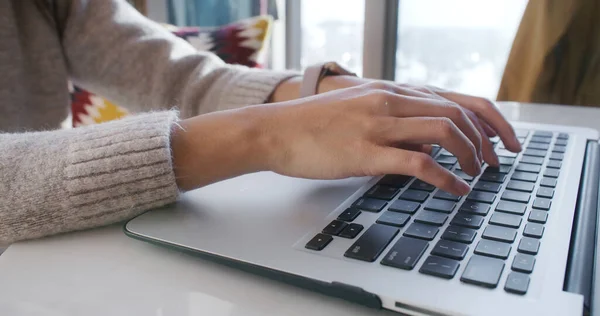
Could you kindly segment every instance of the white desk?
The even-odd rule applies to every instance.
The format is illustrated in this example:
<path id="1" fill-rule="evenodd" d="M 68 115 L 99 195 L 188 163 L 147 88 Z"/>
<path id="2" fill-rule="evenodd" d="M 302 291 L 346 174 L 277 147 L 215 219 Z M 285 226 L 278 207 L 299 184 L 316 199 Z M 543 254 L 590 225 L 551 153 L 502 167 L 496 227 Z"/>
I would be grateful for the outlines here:
<path id="1" fill-rule="evenodd" d="M 159 316 L 180 315 L 303 315 L 397 315 L 389 312 L 373 310 L 226 267 L 174 251 L 165 249 L 128 238 L 121 232 L 121 224 L 84 232 L 68 234 L 39 240 L 19 243 L 12 246 L 0 257 L 0 315 L 155 315 Z M 501 104 L 501 109 L 509 119 L 526 121 L 585 126 L 600 129 L 600 109 L 514 104 Z"/>

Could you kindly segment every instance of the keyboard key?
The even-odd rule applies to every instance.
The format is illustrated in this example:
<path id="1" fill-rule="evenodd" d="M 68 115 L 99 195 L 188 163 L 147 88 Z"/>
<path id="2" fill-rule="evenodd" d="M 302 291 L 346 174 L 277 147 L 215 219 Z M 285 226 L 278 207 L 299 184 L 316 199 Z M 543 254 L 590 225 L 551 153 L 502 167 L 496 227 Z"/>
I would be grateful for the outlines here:
<path id="1" fill-rule="evenodd" d="M 348 225 L 344 221 L 334 220 L 323 229 L 322 233 L 332 235 L 337 235 Z"/>
<path id="2" fill-rule="evenodd" d="M 349 238 L 351 239 L 356 237 L 363 229 L 364 228 L 362 225 L 354 223 L 350 223 L 352 224 L 347 225 L 345 229 L 339 234 L 340 237 Z"/>
<path id="3" fill-rule="evenodd" d="M 352 222 L 361 212 L 359 209 L 355 208 L 348 208 L 338 216 L 338 220 L 344 221 L 347 222 Z"/>
<path id="4" fill-rule="evenodd" d="M 540 185 L 545 187 L 554 188 L 556 187 L 557 183 L 557 179 L 548 177 L 543 177 L 541 181 L 540 180 Z"/>
<path id="5" fill-rule="evenodd" d="M 484 220 L 484 217 L 482 216 L 475 215 L 463 213 L 464 212 L 460 212 L 456 214 L 451 222 L 452 225 L 462 226 L 464 227 L 477 229 L 480 228 Z"/>
<path id="6" fill-rule="evenodd" d="M 462 212 L 464 212 L 472 214 L 484 216 L 488 213 L 490 209 L 490 205 L 488 204 L 470 201 L 465 201 L 461 206 L 459 210 Z"/>
<path id="7" fill-rule="evenodd" d="M 412 178 L 412 177 L 404 175 L 385 175 L 377 184 L 395 187 L 402 188 L 408 184 L 408 183 Z"/>
<path id="8" fill-rule="evenodd" d="M 517 272 L 511 272 L 508 276 L 505 285 L 504 289 L 508 292 L 522 295 L 526 294 L 530 280 L 529 275 Z"/>
<path id="9" fill-rule="evenodd" d="M 421 190 L 431 192 L 434 190 L 435 190 L 435 186 L 420 180 L 415 180 L 410 186 L 409 188 L 412 189 Z"/>
<path id="10" fill-rule="evenodd" d="M 438 190 L 434 196 L 434 198 L 452 201 L 458 202 L 460 200 L 461 196 L 454 195 L 441 190 Z"/>
<path id="11" fill-rule="evenodd" d="M 445 149 L 441 149 L 440 154 L 440 156 L 445 156 L 454 157 L 454 155 L 450 152 Z"/>
<path id="12" fill-rule="evenodd" d="M 554 194 L 554 190 L 551 188 L 540 187 L 537 192 L 536 196 L 538 197 L 547 198 L 552 198 Z"/>
<path id="13" fill-rule="evenodd" d="M 544 162 L 544 158 L 540 157 L 528 156 L 523 156 L 520 162 L 525 163 L 538 165 L 542 165 Z"/>
<path id="14" fill-rule="evenodd" d="M 527 205 L 527 204 L 505 201 L 500 201 L 496 207 L 496 211 L 514 214 L 520 215 L 524 215 Z"/>
<path id="15" fill-rule="evenodd" d="M 557 137 L 559 139 L 563 139 L 565 140 L 569 138 L 569 135 L 566 133 L 559 133 Z"/>
<path id="16" fill-rule="evenodd" d="M 398 227 L 404 227 L 409 220 L 410 219 L 410 215 L 402 213 L 394 212 L 390 211 L 386 211 L 377 219 L 376 223 Z"/>
<path id="17" fill-rule="evenodd" d="M 525 273 L 531 273 L 533 270 L 535 263 L 535 257 L 530 255 L 519 253 L 517 253 L 514 258 L 513 261 L 512 266 L 512 270 Z"/>
<path id="18" fill-rule="evenodd" d="M 482 256 L 473 255 L 470 259 L 461 277 L 461 281 L 463 282 L 490 288 L 496 288 L 504 267 L 504 261 Z"/>
<path id="19" fill-rule="evenodd" d="M 425 261 L 421 267 L 419 271 L 421 273 L 449 279 L 453 278 L 457 271 L 459 267 L 459 262 L 449 259 L 436 256 L 429 256 Z"/>
<path id="20" fill-rule="evenodd" d="M 519 228 L 522 220 L 522 217 L 520 216 L 498 212 L 494 212 L 491 217 L 489 221 L 490 225 L 491 224 L 508 227 L 513 228 Z"/>
<path id="21" fill-rule="evenodd" d="M 534 223 L 527 223 L 525 226 L 523 233 L 524 236 L 535 238 L 541 238 L 543 235 L 544 230 L 544 226 L 542 224 Z"/>
<path id="22" fill-rule="evenodd" d="M 529 172 L 534 173 L 538 173 L 541 171 L 541 167 L 542 166 L 538 165 L 523 163 L 519 163 L 516 168 L 517 171 Z"/>
<path id="23" fill-rule="evenodd" d="M 438 164 L 440 165 L 444 168 L 448 170 L 451 170 L 454 165 L 450 164 L 447 164 L 442 163 Z"/>
<path id="24" fill-rule="evenodd" d="M 460 178 L 468 182 L 473 180 L 475 178 L 467 174 L 461 170 L 455 170 L 453 173 Z"/>
<path id="25" fill-rule="evenodd" d="M 414 201 L 422 203 L 423 202 L 428 198 L 429 194 L 428 192 L 424 191 L 407 189 L 407 190 L 400 195 L 400 198 L 406 200 Z"/>
<path id="26" fill-rule="evenodd" d="M 496 144 L 500 142 L 500 140 L 499 136 L 495 136 L 490 138 L 489 139 L 492 144 Z"/>
<path id="27" fill-rule="evenodd" d="M 560 173 L 560 170 L 558 169 L 547 168 L 544 172 L 544 176 L 547 177 L 558 178 Z"/>
<path id="28" fill-rule="evenodd" d="M 425 209 L 440 212 L 447 213 L 451 213 L 456 205 L 453 201 L 437 199 L 433 199 L 429 200 L 425 205 Z"/>
<path id="29" fill-rule="evenodd" d="M 543 143 L 538 143 L 532 142 L 534 143 L 530 143 L 527 147 L 527 149 L 548 150 L 549 148 L 549 144 Z"/>
<path id="30" fill-rule="evenodd" d="M 561 153 L 565 153 L 566 149 L 566 146 L 555 145 L 552 150 L 554 152 Z"/>
<path id="31" fill-rule="evenodd" d="M 549 160 L 546 166 L 547 168 L 560 169 L 562 165 L 562 161 L 556 160 Z"/>
<path id="32" fill-rule="evenodd" d="M 560 138 L 556 140 L 555 145 L 567 146 L 566 145 L 568 144 L 568 140 L 566 139 L 560 139 Z"/>
<path id="33" fill-rule="evenodd" d="M 462 260 L 466 255 L 468 250 L 468 246 L 462 243 L 446 240 L 440 240 L 436 245 L 430 254 L 445 257 L 458 260 Z"/>
<path id="34" fill-rule="evenodd" d="M 414 214 L 417 210 L 419 208 L 420 204 L 416 202 L 399 199 L 395 201 L 389 206 L 388 210 L 392 211 L 405 213 L 410 214 Z"/>
<path id="35" fill-rule="evenodd" d="M 533 207 L 533 208 L 538 209 L 545 210 L 549 210 L 551 206 L 551 200 L 543 198 L 537 198 L 534 200 Z"/>
<path id="36" fill-rule="evenodd" d="M 536 183 L 527 182 L 516 180 L 512 180 L 508 182 L 507 189 L 518 191 L 528 192 L 530 193 L 534 190 L 535 184 Z"/>
<path id="37" fill-rule="evenodd" d="M 511 152 L 505 149 L 497 149 L 496 151 L 497 155 L 502 157 L 513 158 L 517 157 L 518 154 L 516 153 Z"/>
<path id="38" fill-rule="evenodd" d="M 545 157 L 547 153 L 547 152 L 543 150 L 531 149 L 526 149 L 523 154 L 527 156 L 541 157 Z"/>
<path id="39" fill-rule="evenodd" d="M 539 239 L 536 239 L 527 237 L 523 237 L 519 243 L 519 245 L 517 251 L 521 253 L 524 253 L 532 255 L 536 255 L 538 252 L 540 246 L 540 242 Z"/>
<path id="40" fill-rule="evenodd" d="M 428 242 L 423 240 L 406 237 L 400 237 L 398 240 L 386 255 L 381 261 L 381 264 L 384 265 L 407 270 L 412 270 L 415 266 L 428 247 Z"/>
<path id="41" fill-rule="evenodd" d="M 485 173 L 498 173 L 507 174 L 511 172 L 512 166 L 502 165 L 498 166 L 500 167 L 495 167 L 489 166 L 485 169 Z"/>
<path id="42" fill-rule="evenodd" d="M 529 134 L 529 130 L 523 129 L 515 129 L 515 133 L 518 138 L 526 138 Z"/>
<path id="43" fill-rule="evenodd" d="M 500 191 L 502 184 L 498 183 L 483 181 L 478 181 L 473 188 L 477 190 L 495 193 L 497 193 Z"/>
<path id="44" fill-rule="evenodd" d="M 451 225 L 447 227 L 443 234 L 442 233 L 441 239 L 455 241 L 463 243 L 471 244 L 473 241 L 477 233 L 477 231 L 473 229 Z"/>
<path id="45" fill-rule="evenodd" d="M 562 153 L 557 153 L 553 152 L 553 154 L 552 152 L 549 158 L 552 160 L 557 160 L 562 161 L 564 158 L 564 154 Z"/>
<path id="46" fill-rule="evenodd" d="M 435 157 L 442 149 L 441 147 L 437 145 L 433 145 L 432 148 L 430 155 L 431 157 Z"/>
<path id="47" fill-rule="evenodd" d="M 391 200 L 398 193 L 400 189 L 395 187 L 380 185 L 374 185 L 370 190 L 366 192 L 365 196 L 371 198 L 373 198 L 385 200 Z"/>
<path id="48" fill-rule="evenodd" d="M 533 135 L 533 137 L 553 137 L 553 132 L 547 131 L 535 131 Z"/>
<path id="49" fill-rule="evenodd" d="M 532 137 L 532 140 L 531 138 L 530 143 L 539 143 L 550 144 L 552 139 L 553 138 L 541 137 Z"/>
<path id="50" fill-rule="evenodd" d="M 543 224 L 546 223 L 548 214 L 546 212 L 538 210 L 532 210 L 529 215 L 528 220 L 529 221 L 531 222 Z"/>
<path id="51" fill-rule="evenodd" d="M 439 230 L 437 227 L 430 225 L 419 223 L 412 223 L 408 228 L 403 235 L 409 237 L 413 237 L 428 240 L 433 240 L 437 234 Z"/>
<path id="52" fill-rule="evenodd" d="M 364 232 L 344 254 L 345 257 L 371 262 L 375 261 L 380 254 L 396 235 L 398 232 L 397 228 L 390 226 L 378 224 L 374 224 Z"/>
<path id="53" fill-rule="evenodd" d="M 457 163 L 457 161 L 458 161 L 456 157 L 444 156 L 442 156 L 436 159 L 436 160 L 438 163 L 451 164 L 453 165 Z"/>
<path id="54" fill-rule="evenodd" d="M 448 217 L 448 216 L 442 213 L 438 212 L 423 210 L 417 214 L 415 218 L 415 222 L 433 225 L 436 226 L 442 226 L 446 221 Z"/>
<path id="55" fill-rule="evenodd" d="M 512 166 L 514 164 L 515 160 L 514 158 L 504 157 L 499 157 L 498 156 L 500 165 L 505 165 Z"/>
<path id="56" fill-rule="evenodd" d="M 483 232 L 482 237 L 488 239 L 502 242 L 513 243 L 516 237 L 517 231 L 516 229 L 507 228 L 494 225 L 488 225 Z"/>
<path id="57" fill-rule="evenodd" d="M 319 251 L 323 249 L 333 240 L 332 236 L 320 233 L 319 233 L 308 242 L 305 246 L 307 249 Z"/>
<path id="58" fill-rule="evenodd" d="M 530 194 L 528 193 L 521 192 L 509 190 L 506 190 L 502 195 L 501 199 L 503 200 L 516 202 L 527 203 L 529 202 L 530 198 Z"/>
<path id="59" fill-rule="evenodd" d="M 530 182 L 536 182 L 538 177 L 538 175 L 537 174 L 529 173 L 525 172 L 515 171 L 512 175 L 511 179 L 516 180 L 518 180 Z"/>
<path id="60" fill-rule="evenodd" d="M 355 202 L 353 206 L 362 210 L 373 212 L 379 212 L 386 206 L 387 202 L 383 200 L 368 198 L 360 198 Z"/>
<path id="61" fill-rule="evenodd" d="M 502 183 L 504 182 L 506 178 L 506 174 L 498 173 L 492 173 L 484 172 L 480 177 L 480 181 L 484 181 L 493 182 Z"/>
<path id="62" fill-rule="evenodd" d="M 517 137 L 517 139 L 522 146 L 525 142 L 526 140 L 526 137 Z"/>
<path id="63" fill-rule="evenodd" d="M 491 204 L 493 203 L 496 197 L 496 195 L 492 193 L 485 192 L 479 191 L 471 191 L 467 197 L 467 200 L 471 201 L 480 202 Z"/>
<path id="64" fill-rule="evenodd" d="M 510 254 L 511 248 L 510 244 L 489 240 L 483 239 L 478 242 L 474 252 L 478 254 L 497 258 L 504 259 L 508 258 L 509 254 Z"/>

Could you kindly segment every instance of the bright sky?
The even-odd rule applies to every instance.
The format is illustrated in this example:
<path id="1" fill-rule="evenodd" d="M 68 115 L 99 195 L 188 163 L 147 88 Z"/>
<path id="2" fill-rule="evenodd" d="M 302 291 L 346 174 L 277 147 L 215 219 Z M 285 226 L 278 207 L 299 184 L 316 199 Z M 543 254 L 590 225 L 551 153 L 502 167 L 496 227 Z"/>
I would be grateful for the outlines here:
<path id="1" fill-rule="evenodd" d="M 401 4 L 399 21 L 402 27 L 420 26 L 425 27 L 441 27 L 445 26 L 454 27 L 464 26 L 471 27 L 488 27 L 498 29 L 503 29 L 512 34 L 521 17 L 526 4 L 528 0 L 401 0 Z M 303 8 L 303 24 L 314 25 L 326 20 L 357 21 L 363 22 L 364 18 L 364 1 L 382 1 L 380 0 L 301 0 Z"/>

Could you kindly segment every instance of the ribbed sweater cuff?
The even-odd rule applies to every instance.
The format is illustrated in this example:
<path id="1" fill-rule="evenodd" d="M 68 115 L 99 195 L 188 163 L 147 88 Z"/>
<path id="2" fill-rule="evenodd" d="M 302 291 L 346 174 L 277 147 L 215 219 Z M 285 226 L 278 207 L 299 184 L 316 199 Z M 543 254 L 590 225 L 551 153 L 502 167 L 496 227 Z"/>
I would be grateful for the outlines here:
<path id="1" fill-rule="evenodd" d="M 170 133 L 177 119 L 177 112 L 170 111 L 144 114 L 113 122 L 87 127 L 84 133 L 77 133 L 69 146 L 64 182 L 68 197 L 69 209 L 78 209 L 80 224 L 90 227 L 123 220 L 138 214 L 142 211 L 175 201 L 178 195 L 178 190 L 173 172 L 170 145 Z"/>
<path id="2" fill-rule="evenodd" d="M 277 72 L 273 71 L 258 69 L 244 69 L 244 71 L 236 71 L 236 67 L 232 67 L 231 71 L 221 77 L 223 83 L 221 92 L 217 101 L 217 110 L 225 110 L 243 107 L 243 106 L 261 104 L 266 102 L 279 84 L 283 81 L 296 76 L 300 76 L 300 73 L 292 71 Z"/>

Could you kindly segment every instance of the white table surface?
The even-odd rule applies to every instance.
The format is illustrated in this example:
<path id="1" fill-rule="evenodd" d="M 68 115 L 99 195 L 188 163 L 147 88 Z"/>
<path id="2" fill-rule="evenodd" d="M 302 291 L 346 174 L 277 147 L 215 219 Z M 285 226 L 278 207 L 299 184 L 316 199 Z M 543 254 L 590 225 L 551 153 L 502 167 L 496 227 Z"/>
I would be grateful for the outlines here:
<path id="1" fill-rule="evenodd" d="M 159 316 L 182 315 L 247 315 L 398 315 L 390 312 L 374 310 L 250 274 L 177 252 L 128 238 L 123 233 L 120 225 L 14 244 L 0 256 L 0 315 L 154 315 Z M 583 126 L 600 129 L 600 109 L 507 103 L 499 105 L 504 114 L 511 120 Z"/>

